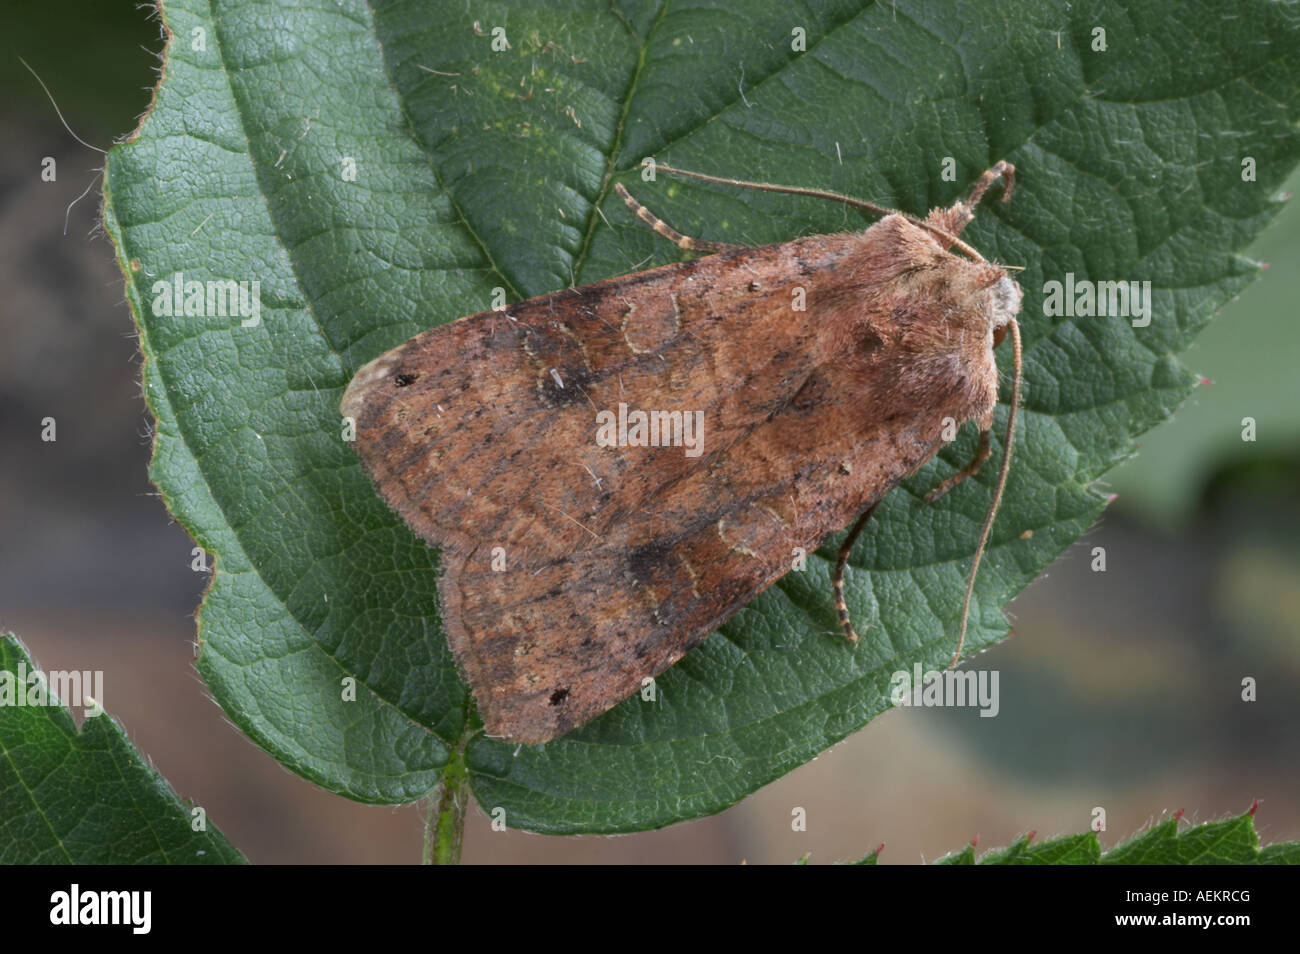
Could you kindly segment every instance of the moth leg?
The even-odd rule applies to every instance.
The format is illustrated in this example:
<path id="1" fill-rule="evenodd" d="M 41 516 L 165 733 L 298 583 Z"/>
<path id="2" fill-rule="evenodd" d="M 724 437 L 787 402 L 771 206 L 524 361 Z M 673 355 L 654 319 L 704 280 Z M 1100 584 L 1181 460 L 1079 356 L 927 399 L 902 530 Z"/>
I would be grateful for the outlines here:
<path id="1" fill-rule="evenodd" d="M 848 609 L 845 601 L 843 587 L 845 570 L 851 549 L 875 510 L 878 504 L 873 504 L 862 513 L 849 532 L 840 548 L 836 568 L 832 577 L 832 586 L 840 624 L 849 643 L 858 643 L 859 637 L 851 623 Z"/>
<path id="2" fill-rule="evenodd" d="M 994 166 L 983 173 L 964 203 L 968 208 L 973 209 L 978 203 L 987 189 L 1000 178 L 1004 179 L 1006 184 L 1001 202 L 1010 202 L 1014 181 L 1015 166 L 1004 160 L 999 160 Z"/>
<path id="3" fill-rule="evenodd" d="M 626 190 L 621 183 L 615 183 L 615 190 L 638 218 L 644 222 L 654 231 L 685 250 L 702 251 L 711 253 L 733 251 L 745 247 L 740 245 L 707 241 L 686 236 L 673 229 L 652 213 Z"/>
<path id="4" fill-rule="evenodd" d="M 956 237 L 974 217 L 974 209 L 990 186 L 1000 178 L 1007 184 L 1001 201 L 1006 202 L 1010 200 L 1014 182 L 1015 166 L 1001 159 L 994 166 L 983 173 L 966 199 L 959 201 L 947 209 L 934 209 L 925 221 Z"/>
<path id="5" fill-rule="evenodd" d="M 976 475 L 984 463 L 991 456 L 990 439 L 990 431 L 987 427 L 980 430 L 979 441 L 975 455 L 965 467 L 952 475 L 926 494 L 925 499 L 928 503 L 932 503 L 968 478 Z"/>

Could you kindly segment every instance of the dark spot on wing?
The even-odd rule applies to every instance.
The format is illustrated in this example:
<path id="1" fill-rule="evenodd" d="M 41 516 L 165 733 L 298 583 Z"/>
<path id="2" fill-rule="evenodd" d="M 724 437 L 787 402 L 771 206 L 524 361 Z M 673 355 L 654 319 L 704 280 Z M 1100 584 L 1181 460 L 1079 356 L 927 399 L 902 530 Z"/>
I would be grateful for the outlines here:
<path id="1" fill-rule="evenodd" d="M 586 366 L 568 366 L 549 369 L 540 379 L 539 388 L 547 404 L 552 407 L 562 407 L 589 400 L 587 395 L 596 377 Z"/>
<path id="2" fill-rule="evenodd" d="M 856 343 L 859 354 L 868 358 L 884 346 L 884 342 L 880 335 L 868 327 L 864 327 L 860 330 L 858 339 Z"/>
<path id="3" fill-rule="evenodd" d="M 627 558 L 628 569 L 632 576 L 638 583 L 647 584 L 656 576 L 672 554 L 672 544 L 661 540 L 657 540 L 631 550 Z"/>
<path id="4" fill-rule="evenodd" d="M 828 385 L 823 376 L 817 373 L 809 375 L 802 385 L 795 393 L 789 401 L 789 407 L 797 413 L 808 413 L 815 410 L 827 400 L 828 394 Z"/>

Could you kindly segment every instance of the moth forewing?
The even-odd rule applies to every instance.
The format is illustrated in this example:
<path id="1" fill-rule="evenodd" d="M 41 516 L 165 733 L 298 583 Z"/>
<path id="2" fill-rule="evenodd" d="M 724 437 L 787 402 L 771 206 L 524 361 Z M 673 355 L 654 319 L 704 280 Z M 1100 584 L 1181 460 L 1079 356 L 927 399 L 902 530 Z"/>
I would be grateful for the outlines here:
<path id="1" fill-rule="evenodd" d="M 418 335 L 358 370 L 342 401 L 343 413 L 357 421 L 356 446 L 381 495 L 424 540 L 443 549 L 439 589 L 448 637 L 490 734 L 527 742 L 544 742 L 601 714 L 656 676 L 790 568 L 793 551 L 811 552 L 934 455 L 943 442 L 943 418 L 986 420 L 996 399 L 996 371 L 989 344 L 994 292 L 1005 271 L 948 252 L 951 222 L 933 225 L 892 214 L 861 233 L 813 236 L 762 248 L 742 248 L 530 299 L 501 312 L 482 312 Z M 662 441 L 626 424 L 639 414 L 681 427 Z"/>

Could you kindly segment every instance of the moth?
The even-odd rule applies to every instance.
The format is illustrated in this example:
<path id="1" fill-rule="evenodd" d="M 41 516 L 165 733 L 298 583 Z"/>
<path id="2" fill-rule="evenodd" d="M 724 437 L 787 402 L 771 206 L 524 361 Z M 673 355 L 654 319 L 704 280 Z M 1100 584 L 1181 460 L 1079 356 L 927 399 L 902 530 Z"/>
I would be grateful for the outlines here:
<path id="1" fill-rule="evenodd" d="M 1003 267 L 988 261 L 959 238 L 986 189 L 1002 179 L 1009 199 L 1015 167 L 1001 161 L 982 175 L 967 199 L 920 219 L 833 192 L 725 179 L 659 165 L 657 169 L 716 183 L 825 198 L 883 216 L 862 232 L 815 235 L 757 248 L 681 236 L 619 186 L 615 189 L 640 219 L 680 247 L 708 255 L 533 298 L 501 310 L 480 312 L 417 335 L 358 369 L 345 392 L 340 412 L 355 422 L 355 445 L 381 496 L 421 538 L 441 550 L 440 596 L 447 637 L 490 735 L 528 743 L 545 742 L 600 715 L 666 669 L 825 540 L 850 524 L 832 579 L 836 610 L 847 639 L 857 640 L 843 596 L 843 579 L 850 550 L 884 494 L 939 452 L 946 428 L 974 419 L 981 435 L 974 458 L 927 495 L 935 499 L 978 471 L 987 458 L 999 383 L 994 350 L 1010 331 L 1015 375 L 1000 472 L 970 571 L 953 663 L 960 659 L 975 576 L 1008 475 L 1020 384 L 1019 287 Z"/>

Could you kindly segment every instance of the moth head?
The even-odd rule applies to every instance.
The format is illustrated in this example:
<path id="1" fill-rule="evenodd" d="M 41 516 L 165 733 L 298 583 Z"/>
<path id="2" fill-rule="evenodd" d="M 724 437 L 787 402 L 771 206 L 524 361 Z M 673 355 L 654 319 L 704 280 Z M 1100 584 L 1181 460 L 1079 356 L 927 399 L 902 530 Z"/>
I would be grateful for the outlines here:
<path id="1" fill-rule="evenodd" d="M 1023 294 L 1018 284 L 1009 277 L 1004 271 L 990 286 L 993 347 L 999 346 L 1006 335 L 1009 324 L 1020 312 Z"/>

